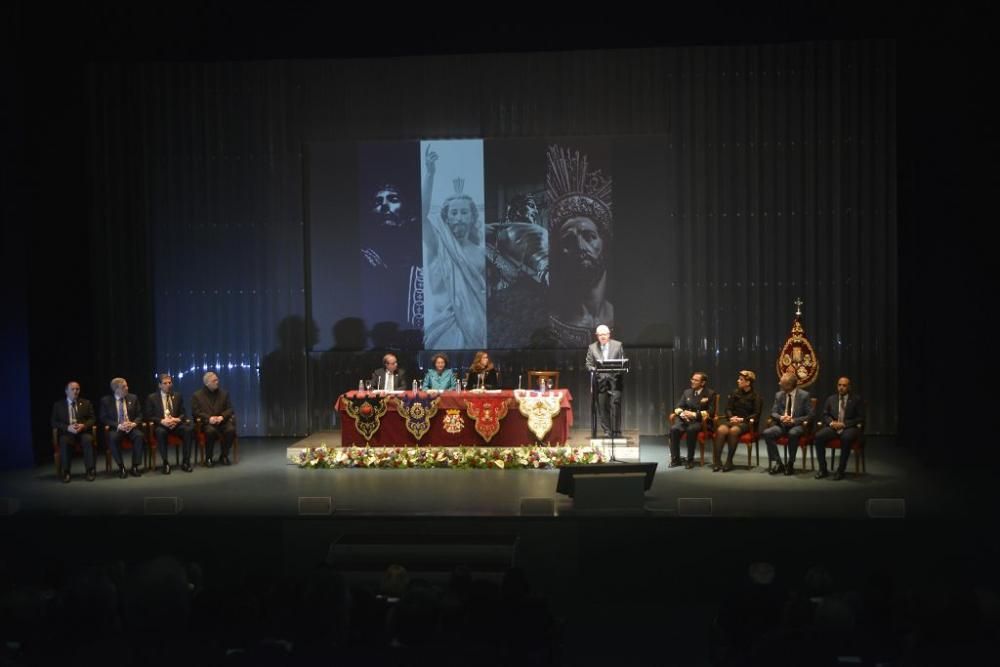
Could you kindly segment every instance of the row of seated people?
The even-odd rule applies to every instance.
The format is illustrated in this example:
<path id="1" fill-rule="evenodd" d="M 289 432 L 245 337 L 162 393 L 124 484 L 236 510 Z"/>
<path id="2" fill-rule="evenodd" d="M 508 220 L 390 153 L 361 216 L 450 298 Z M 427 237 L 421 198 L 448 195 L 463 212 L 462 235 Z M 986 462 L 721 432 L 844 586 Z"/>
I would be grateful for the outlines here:
<path id="1" fill-rule="evenodd" d="M 86 478 L 89 482 L 96 480 L 95 439 L 98 422 L 105 434 L 107 451 L 117 467 L 119 478 L 140 477 L 143 458 L 147 446 L 143 425 L 149 427 L 152 433 L 154 449 L 159 451 L 162 458 L 161 473 L 171 474 L 168 442 L 172 436 L 179 440 L 183 458 L 181 469 L 186 472 L 194 471 L 191 458 L 196 425 L 203 435 L 205 452 L 204 461 L 209 468 L 215 465 L 214 453 L 216 440 L 221 442 L 221 454 L 218 463 L 230 465 L 229 453 L 236 439 L 234 411 L 228 393 L 219 387 L 219 378 L 214 372 L 206 372 L 203 377 L 204 386 L 191 396 L 191 417 L 186 412 L 182 395 L 173 391 L 173 378 L 168 374 L 159 375 L 158 390 L 148 395 L 143 406 L 135 394 L 130 393 L 127 381 L 120 377 L 112 379 L 110 385 L 112 394 L 101 398 L 97 413 L 90 401 L 80 396 L 81 386 L 74 380 L 65 385 L 65 399 L 56 401 L 52 408 L 51 422 L 57 459 L 57 475 L 63 483 L 70 483 L 73 449 L 82 450 Z M 131 446 L 131 465 L 127 470 L 122 451 Z M 149 463 L 155 466 L 155 453 Z"/>
<path id="2" fill-rule="evenodd" d="M 694 450 L 697 443 L 710 439 L 713 444 L 712 472 L 732 470 L 735 451 L 742 442 L 752 448 L 759 434 L 763 436 L 767 449 L 769 474 L 792 476 L 795 471 L 795 457 L 800 446 L 812 442 L 818 462 L 817 479 L 829 477 L 825 450 L 835 447 L 841 449 L 841 456 L 833 480 L 843 479 L 851 447 L 859 447 L 865 414 L 865 403 L 861 396 L 853 392 L 850 378 L 840 377 L 837 382 L 836 392 L 827 398 L 821 411 L 816 415 L 815 404 L 808 391 L 798 388 L 796 374 L 788 373 L 781 377 L 770 415 L 770 424 L 760 432 L 763 399 L 754 388 L 756 373 L 743 369 L 737 376 L 737 387 L 728 397 L 724 415 L 716 415 L 719 397 L 708 385 L 708 376 L 703 372 L 692 373 L 690 388 L 684 391 L 669 418 L 671 423 L 669 433 L 671 456 L 669 467 L 684 465 L 689 469 L 695 467 Z M 687 439 L 687 459 L 681 459 L 680 440 Z M 783 460 L 778 449 L 779 445 L 785 445 L 787 459 Z M 723 452 L 728 444 L 728 454 L 723 461 Z"/>
<path id="3" fill-rule="evenodd" d="M 457 375 L 448 367 L 449 361 L 447 355 L 438 352 L 431 358 L 432 368 L 428 369 L 423 381 L 414 380 L 425 390 L 447 391 L 459 389 Z M 383 356 L 383 368 L 376 369 L 372 374 L 370 381 L 372 388 L 389 391 L 410 389 L 405 369 L 400 368 L 395 354 L 388 353 Z M 466 387 L 489 389 L 500 389 L 499 374 L 486 351 L 478 351 L 463 381 Z"/>

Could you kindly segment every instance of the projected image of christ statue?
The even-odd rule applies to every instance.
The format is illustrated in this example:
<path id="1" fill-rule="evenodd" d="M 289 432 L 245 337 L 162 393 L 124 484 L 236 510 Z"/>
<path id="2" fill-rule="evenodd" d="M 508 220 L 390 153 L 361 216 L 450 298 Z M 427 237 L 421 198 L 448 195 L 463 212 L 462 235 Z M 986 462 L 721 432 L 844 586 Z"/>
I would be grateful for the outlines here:
<path id="1" fill-rule="evenodd" d="M 548 170 L 546 175 L 549 221 L 549 265 L 550 269 L 549 320 L 551 334 L 557 347 L 577 347 L 589 344 L 595 327 L 602 324 L 612 326 L 615 319 L 614 307 L 609 298 L 609 260 L 613 238 L 612 211 L 612 180 L 601 171 L 592 167 L 585 152 L 553 144 L 547 151 Z"/>
<path id="2" fill-rule="evenodd" d="M 482 141 L 453 141 L 441 142 L 458 164 L 450 165 L 452 191 L 445 195 L 437 212 L 431 204 L 436 200 L 435 179 L 439 172 L 439 153 L 427 142 L 423 151 L 424 166 L 422 195 L 425 298 L 424 348 L 438 350 L 484 348 L 487 342 L 485 256 L 482 220 L 475 196 L 466 191 L 467 178 L 456 175 L 462 173 L 474 178 L 481 191 L 482 175 Z"/>

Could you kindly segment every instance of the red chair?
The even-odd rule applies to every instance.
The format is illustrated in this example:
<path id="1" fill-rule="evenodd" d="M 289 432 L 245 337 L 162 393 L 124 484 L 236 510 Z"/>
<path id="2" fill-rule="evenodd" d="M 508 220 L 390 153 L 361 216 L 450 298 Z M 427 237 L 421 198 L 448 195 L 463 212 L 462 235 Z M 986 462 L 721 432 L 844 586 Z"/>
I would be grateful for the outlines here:
<path id="1" fill-rule="evenodd" d="M 746 421 L 749 425 L 749 431 L 742 432 L 737 442 L 737 450 L 740 444 L 745 444 L 748 448 L 748 468 L 753 467 L 753 458 L 754 446 L 757 445 L 756 460 L 756 466 L 760 465 L 758 440 L 760 436 L 757 430 L 757 423 L 755 419 L 751 418 Z M 717 415 L 715 420 L 716 428 L 726 419 L 726 415 Z"/>
<path id="2" fill-rule="evenodd" d="M 559 389 L 560 371 L 532 370 L 527 371 L 528 381 L 528 385 L 525 389 L 532 390 L 538 390 L 542 381 L 546 381 L 546 386 L 550 389 Z"/>
<path id="3" fill-rule="evenodd" d="M 756 464 L 759 468 L 760 463 L 759 456 L 759 432 L 756 430 L 758 425 L 754 419 L 747 420 L 751 428 L 748 432 L 741 434 L 738 443 L 747 445 L 748 449 L 748 468 L 752 467 L 751 456 L 756 445 Z"/>
<path id="4" fill-rule="evenodd" d="M 112 469 L 112 456 L 109 438 L 111 427 L 105 424 L 103 431 L 104 435 L 104 447 L 106 463 L 105 472 L 111 473 Z M 133 450 L 133 445 L 131 439 L 123 436 L 120 440 L 120 448 L 123 453 L 122 460 L 125 461 L 124 452 Z M 150 456 L 151 448 L 147 441 L 143 454 L 143 463 L 146 468 L 150 468 Z M 125 467 L 130 468 L 127 464 Z"/>
<path id="5" fill-rule="evenodd" d="M 61 453 L 59 445 L 59 433 L 58 429 L 52 428 L 52 444 L 53 448 L 56 473 L 57 477 L 62 478 L 61 457 Z M 91 434 L 92 438 L 91 445 L 94 451 L 94 460 L 96 463 L 97 443 L 97 432 L 96 425 L 91 427 Z M 83 455 L 82 446 L 79 441 L 74 439 L 71 444 L 71 455 L 76 454 Z"/>
<path id="6" fill-rule="evenodd" d="M 151 467 L 156 467 L 158 459 L 157 457 L 158 443 L 155 437 L 155 421 L 145 422 L 147 432 L 148 452 L 148 461 L 147 465 L 151 464 Z M 173 447 L 175 452 L 175 466 L 179 466 L 180 462 L 181 450 L 183 446 L 183 438 L 175 432 L 171 431 L 167 435 L 166 443 L 168 448 Z M 182 423 L 190 423 L 185 418 Z"/>
<path id="7" fill-rule="evenodd" d="M 700 465 L 704 467 L 705 442 L 711 442 L 714 437 L 714 429 L 709 425 L 716 423 L 714 418 L 710 420 L 706 419 L 702 421 L 702 430 L 698 433 L 697 440 L 700 451 Z M 673 412 L 668 413 L 668 432 L 678 416 Z M 713 415 L 717 415 L 719 404 L 720 396 L 717 392 L 715 395 L 715 402 Z M 682 432 L 681 441 L 687 440 L 687 432 Z"/>
<path id="8" fill-rule="evenodd" d="M 197 446 L 197 463 L 204 465 L 206 460 L 206 437 L 202 428 L 202 422 L 200 418 L 196 418 L 194 432 L 195 442 Z M 239 462 L 239 441 L 238 434 L 234 434 L 232 446 L 232 461 L 234 464 Z M 236 423 L 236 414 L 232 416 L 234 424 Z"/>
<path id="9" fill-rule="evenodd" d="M 814 434 L 814 429 L 816 418 L 816 413 L 818 398 L 810 398 L 810 417 L 803 423 L 804 431 L 799 440 L 799 448 L 801 451 L 802 460 L 808 459 L 810 471 L 814 469 L 813 450 L 811 446 Z M 776 439 L 776 444 L 787 448 L 789 440 L 788 434 L 783 434 Z M 767 426 L 769 427 L 774 423 L 773 418 L 769 416 Z M 787 461 L 787 455 L 783 458 Z"/>
<path id="10" fill-rule="evenodd" d="M 866 468 L 863 425 L 860 422 L 857 426 L 858 430 L 858 434 L 854 441 L 850 443 L 851 450 L 854 454 L 855 475 L 866 474 Z M 827 449 L 834 450 L 839 450 L 844 446 L 839 436 L 828 441 Z M 836 468 L 836 451 L 831 451 L 831 456 L 830 469 Z"/>

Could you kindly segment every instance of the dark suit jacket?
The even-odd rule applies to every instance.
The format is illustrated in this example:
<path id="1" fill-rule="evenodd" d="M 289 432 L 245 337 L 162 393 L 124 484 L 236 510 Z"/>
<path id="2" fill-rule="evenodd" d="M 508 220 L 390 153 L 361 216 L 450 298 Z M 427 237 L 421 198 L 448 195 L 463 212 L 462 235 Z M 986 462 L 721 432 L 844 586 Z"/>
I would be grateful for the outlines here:
<path id="1" fill-rule="evenodd" d="M 500 389 L 498 371 L 495 368 L 485 372 L 484 385 L 484 389 Z M 478 373 L 473 373 L 471 369 L 466 373 L 464 380 L 467 388 L 473 389 L 477 388 L 478 382 Z"/>
<path id="2" fill-rule="evenodd" d="M 393 381 L 394 391 L 412 389 L 408 384 L 408 379 L 405 369 L 397 367 L 397 371 L 395 372 Z M 387 373 L 386 368 L 380 368 L 373 371 L 371 379 L 373 389 L 384 389 L 386 385 L 385 377 Z"/>
<path id="3" fill-rule="evenodd" d="M 809 420 L 811 411 L 810 393 L 802 389 L 796 389 L 791 414 L 794 425 L 800 425 Z M 780 424 L 780 418 L 784 415 L 787 399 L 787 393 L 780 389 L 775 396 L 775 401 L 772 407 L 772 411 L 771 416 L 775 424 Z"/>
<path id="4" fill-rule="evenodd" d="M 223 416 L 224 423 L 232 421 L 234 413 L 228 393 L 220 388 L 215 392 L 211 392 L 204 387 L 195 392 L 192 397 L 192 417 L 202 420 L 202 424 L 208 424 L 209 417 L 216 416 Z"/>
<path id="5" fill-rule="evenodd" d="M 603 385 L 605 392 L 613 379 L 614 384 L 614 389 L 621 391 L 623 386 L 623 373 L 617 372 L 598 372 L 598 386 L 599 390 Z M 597 361 L 603 358 L 602 356 L 599 342 L 595 341 L 588 348 L 585 364 L 588 370 L 593 371 L 597 370 Z M 610 338 L 608 345 L 608 359 L 617 359 L 624 358 L 624 350 L 621 342 Z"/>
<path id="6" fill-rule="evenodd" d="M 708 412 L 708 420 L 713 420 L 715 416 L 715 400 L 716 392 L 709 387 L 703 387 L 697 401 L 694 396 L 694 390 L 689 388 L 684 391 L 680 399 L 674 409 L 689 410 L 699 413 L 698 417 L 698 421 L 702 421 L 701 411 Z"/>
<path id="7" fill-rule="evenodd" d="M 847 401 L 845 407 L 845 428 L 854 427 L 864 422 L 865 417 L 865 406 L 863 398 L 859 395 L 853 394 L 848 394 Z M 828 426 L 832 422 L 838 420 L 839 410 L 839 394 L 833 394 L 826 399 L 822 415 L 819 420 L 823 425 Z"/>
<path id="8" fill-rule="evenodd" d="M 754 389 L 749 392 L 744 392 L 738 388 L 728 396 L 725 412 L 725 416 L 727 421 L 733 416 L 741 417 L 747 420 L 753 420 L 756 429 L 760 428 L 760 420 L 763 407 L 763 399 Z"/>
<path id="9" fill-rule="evenodd" d="M 595 341 L 588 348 L 585 364 L 588 370 L 596 370 L 596 362 L 602 358 L 599 342 Z M 619 359 L 624 357 L 624 350 L 621 342 L 610 338 L 608 343 L 609 347 L 608 354 L 608 359 Z"/>
<path id="10" fill-rule="evenodd" d="M 51 416 L 51 426 L 59 431 L 60 434 L 64 433 L 68 433 L 69 417 L 69 411 L 67 401 L 64 399 L 54 403 Z M 77 401 L 77 422 L 84 424 L 87 430 L 93 427 L 96 423 L 96 419 L 93 407 L 90 401 L 80 397 Z"/>
<path id="11" fill-rule="evenodd" d="M 145 417 L 149 420 L 157 424 L 164 418 L 163 402 L 161 398 L 161 393 L 158 389 L 157 391 L 148 395 L 145 404 Z M 180 418 L 185 421 L 187 420 L 182 394 L 176 393 L 172 393 L 172 407 L 171 416 Z"/>
<path id="12" fill-rule="evenodd" d="M 117 401 L 113 394 L 102 397 L 100 404 L 100 420 L 101 424 L 115 428 L 118 424 Z M 135 394 L 128 393 L 125 398 L 125 402 L 128 419 L 133 422 L 137 423 L 141 423 L 143 419 L 143 415 L 138 398 Z"/>

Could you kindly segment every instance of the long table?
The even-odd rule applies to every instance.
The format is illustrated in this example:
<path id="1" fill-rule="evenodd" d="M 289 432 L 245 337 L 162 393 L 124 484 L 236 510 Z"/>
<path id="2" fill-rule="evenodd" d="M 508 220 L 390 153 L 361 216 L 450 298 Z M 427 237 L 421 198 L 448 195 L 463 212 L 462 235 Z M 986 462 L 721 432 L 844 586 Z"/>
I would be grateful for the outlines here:
<path id="1" fill-rule="evenodd" d="M 338 397 L 336 405 L 341 421 L 341 445 L 402 446 L 418 444 L 425 446 L 495 446 L 506 447 L 532 445 L 539 441 L 529 428 L 527 418 L 518 411 L 519 396 L 538 396 L 536 392 L 501 390 L 484 392 L 470 391 L 447 391 L 436 395 L 439 399 L 436 413 L 430 420 L 430 429 L 418 440 L 407 430 L 404 419 L 395 408 L 396 401 L 413 396 L 412 392 L 397 392 L 387 396 L 382 392 L 349 392 Z M 468 414 L 469 398 L 484 397 L 506 399 L 508 406 L 507 414 L 500 422 L 500 429 L 488 442 L 476 430 L 474 420 Z M 365 396 L 383 396 L 388 402 L 386 413 L 381 417 L 378 429 L 368 441 L 357 429 L 354 418 L 347 413 L 348 398 L 361 398 Z M 547 444 L 563 444 L 567 442 L 573 419 L 570 392 L 565 389 L 558 389 L 541 395 L 560 397 L 559 413 L 553 417 L 551 429 L 544 439 Z"/>

